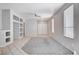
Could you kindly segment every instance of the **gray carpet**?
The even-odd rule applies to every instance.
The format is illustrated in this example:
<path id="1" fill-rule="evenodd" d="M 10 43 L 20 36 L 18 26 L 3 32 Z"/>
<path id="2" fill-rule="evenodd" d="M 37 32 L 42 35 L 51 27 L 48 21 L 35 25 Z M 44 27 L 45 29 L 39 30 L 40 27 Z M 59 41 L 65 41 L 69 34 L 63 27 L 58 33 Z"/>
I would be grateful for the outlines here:
<path id="1" fill-rule="evenodd" d="M 73 53 L 69 50 L 63 46 L 53 39 L 52 38 L 44 37 L 33 37 L 31 40 L 22 47 L 23 51 L 24 51 L 29 54 L 38 55 L 51 55 L 49 54 L 54 55 L 72 55 Z"/>

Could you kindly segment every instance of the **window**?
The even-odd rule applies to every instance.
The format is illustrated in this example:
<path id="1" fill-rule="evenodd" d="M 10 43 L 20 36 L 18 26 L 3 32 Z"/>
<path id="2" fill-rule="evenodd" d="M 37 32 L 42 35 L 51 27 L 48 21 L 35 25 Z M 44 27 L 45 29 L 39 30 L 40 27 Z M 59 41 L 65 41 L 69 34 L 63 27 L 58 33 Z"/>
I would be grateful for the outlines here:
<path id="1" fill-rule="evenodd" d="M 54 34 L 54 19 L 52 19 L 52 31 Z"/>
<path id="2" fill-rule="evenodd" d="M 74 28 L 73 19 L 74 21 L 73 14 L 73 5 L 72 5 L 64 11 L 64 36 L 71 38 L 74 38 Z"/>

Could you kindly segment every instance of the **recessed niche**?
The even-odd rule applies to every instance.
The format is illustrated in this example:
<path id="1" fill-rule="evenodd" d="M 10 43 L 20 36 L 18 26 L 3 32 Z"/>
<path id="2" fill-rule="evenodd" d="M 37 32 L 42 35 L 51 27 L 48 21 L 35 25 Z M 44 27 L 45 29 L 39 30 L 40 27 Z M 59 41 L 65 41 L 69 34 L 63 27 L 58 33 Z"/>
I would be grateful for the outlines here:
<path id="1" fill-rule="evenodd" d="M 20 22 L 23 22 L 22 18 L 20 18 Z"/>
<path id="2" fill-rule="evenodd" d="M 22 33 L 20 33 L 20 36 L 22 36 Z"/>
<path id="3" fill-rule="evenodd" d="M 22 30 L 24 29 L 20 28 L 20 32 L 24 31 Z"/>
<path id="4" fill-rule="evenodd" d="M 13 14 L 13 19 L 17 21 L 19 21 L 19 17 L 18 17 L 14 15 Z"/>
<path id="5" fill-rule="evenodd" d="M 24 26 L 22 25 L 24 24 L 20 24 L 20 27 Z"/>
<path id="6" fill-rule="evenodd" d="M 10 32 L 6 32 L 6 36 L 10 36 Z"/>
<path id="7" fill-rule="evenodd" d="M 9 42 L 10 40 L 10 38 L 6 38 L 6 42 Z"/>

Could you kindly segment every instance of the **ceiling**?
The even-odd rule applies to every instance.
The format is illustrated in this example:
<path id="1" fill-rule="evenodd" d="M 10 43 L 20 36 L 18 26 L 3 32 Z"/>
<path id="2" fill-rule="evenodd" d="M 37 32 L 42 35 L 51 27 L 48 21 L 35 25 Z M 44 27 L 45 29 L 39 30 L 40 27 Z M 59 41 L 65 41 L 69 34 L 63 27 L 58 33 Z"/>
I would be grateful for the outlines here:
<path id="1" fill-rule="evenodd" d="M 30 16 L 35 14 L 36 12 L 37 15 L 44 16 L 52 15 L 65 3 L 0 3 L 0 9 L 8 9 L 6 8 L 11 9 L 20 14 L 24 16 L 26 16 L 30 15 Z"/>

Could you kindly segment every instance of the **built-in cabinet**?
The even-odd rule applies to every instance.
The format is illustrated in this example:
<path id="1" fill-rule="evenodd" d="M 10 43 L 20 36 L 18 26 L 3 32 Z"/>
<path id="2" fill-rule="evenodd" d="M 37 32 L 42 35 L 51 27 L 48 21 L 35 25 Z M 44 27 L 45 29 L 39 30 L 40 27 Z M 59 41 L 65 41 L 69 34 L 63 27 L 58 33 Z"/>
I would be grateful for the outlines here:
<path id="1" fill-rule="evenodd" d="M 23 33 L 24 25 L 23 27 L 24 21 L 23 23 L 23 18 L 19 17 L 18 15 L 14 14 L 13 17 L 13 34 L 14 40 L 15 40 L 19 38 L 23 38 L 23 35 L 24 31 Z"/>
<path id="2" fill-rule="evenodd" d="M 4 47 L 10 44 L 15 40 L 19 38 L 22 38 L 23 36 L 23 28 L 24 30 L 23 22 L 23 18 L 16 14 L 16 13 L 9 9 L 4 9 L 0 10 L 0 47 Z"/>
<path id="3" fill-rule="evenodd" d="M 0 30 L 0 47 L 2 47 L 6 46 L 11 43 L 12 43 L 12 38 L 11 37 L 10 30 Z"/>
<path id="4" fill-rule="evenodd" d="M 24 35 L 24 23 L 22 18 L 20 18 L 20 37 L 23 37 Z"/>

